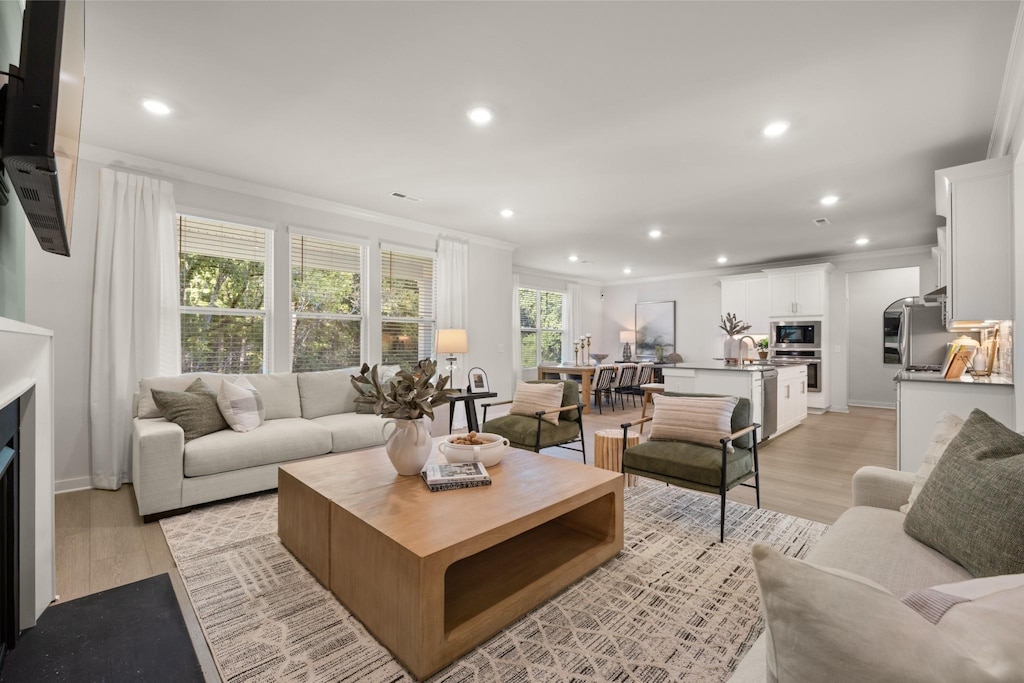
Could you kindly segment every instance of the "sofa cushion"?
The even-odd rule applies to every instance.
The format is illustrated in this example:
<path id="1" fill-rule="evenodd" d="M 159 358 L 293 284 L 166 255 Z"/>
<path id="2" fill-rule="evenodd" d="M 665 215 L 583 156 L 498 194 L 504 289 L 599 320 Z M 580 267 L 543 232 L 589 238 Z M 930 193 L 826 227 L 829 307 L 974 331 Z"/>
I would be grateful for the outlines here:
<path id="1" fill-rule="evenodd" d="M 239 377 L 233 381 L 226 379 L 222 382 L 217 398 L 217 404 L 226 422 L 235 431 L 242 432 L 251 431 L 264 423 L 265 413 L 262 397 L 245 377 Z"/>
<path id="2" fill-rule="evenodd" d="M 536 412 L 544 412 L 555 411 L 563 405 L 564 382 L 546 383 L 534 383 L 519 381 L 516 386 L 514 397 L 510 410 L 511 415 L 527 416 L 536 419 Z M 560 413 L 555 412 L 541 416 L 542 420 L 558 426 Z"/>
<path id="3" fill-rule="evenodd" d="M 624 466 L 643 472 L 655 472 L 669 477 L 699 484 L 717 489 L 720 485 L 721 449 L 687 442 L 649 441 L 628 448 L 624 457 Z M 742 449 L 727 453 L 726 480 L 728 487 L 747 477 L 753 470 L 752 452 Z"/>
<path id="4" fill-rule="evenodd" d="M 782 681 L 825 681 L 829 680 L 927 682 L 942 680 L 992 683 L 1024 680 L 1024 649 L 1019 647 L 1019 613 L 1024 607 L 1024 589 L 1004 591 L 1001 596 L 991 596 L 953 606 L 943 618 L 932 621 L 910 608 L 878 584 L 848 572 L 826 568 L 786 556 L 763 543 L 755 543 L 752 552 L 767 623 L 767 679 Z"/>
<path id="5" fill-rule="evenodd" d="M 857 505 L 845 511 L 835 523 L 807 555 L 807 560 L 819 565 L 842 569 L 867 578 L 883 586 L 895 595 L 900 596 L 910 591 L 938 584 L 960 581 L 971 578 L 971 574 L 961 566 L 929 547 L 908 536 L 903 529 L 904 515 L 898 511 Z"/>
<path id="6" fill-rule="evenodd" d="M 650 438 L 653 441 L 686 441 L 720 448 L 720 440 L 727 437 L 731 434 L 732 415 L 739 399 L 733 396 L 723 397 L 686 397 L 654 395 L 654 416 L 652 422 Z M 727 450 L 732 451 L 734 447 L 731 441 L 727 444 Z"/>
<path id="7" fill-rule="evenodd" d="M 951 442 L 923 487 L 917 500 L 906 516 L 904 528 L 908 534 L 962 565 L 975 576 L 1024 573 L 1024 436 L 1013 431 L 976 408 Z"/>
<path id="8" fill-rule="evenodd" d="M 353 367 L 326 371 L 298 373 L 298 387 L 301 405 L 302 417 L 310 419 L 332 414 L 356 412 L 355 400 L 360 394 L 352 384 L 350 376 L 359 374 L 360 368 Z"/>
<path id="9" fill-rule="evenodd" d="M 368 415 L 349 412 L 315 418 L 311 421 L 329 430 L 332 437 L 332 443 L 331 452 L 343 452 L 378 446 L 385 442 L 382 432 L 386 421 L 377 415 L 372 414 Z"/>
<path id="10" fill-rule="evenodd" d="M 944 412 L 939 419 L 931 440 L 923 455 L 922 462 L 914 478 L 913 486 L 907 503 L 900 508 L 902 512 L 907 513 L 915 502 L 932 471 L 953 438 L 958 434 L 964 423 L 963 418 L 948 412 Z"/>
<path id="11" fill-rule="evenodd" d="M 213 433 L 186 443 L 184 451 L 184 473 L 186 477 L 196 477 L 326 454 L 332 450 L 332 439 L 330 430 L 311 421 L 300 418 L 284 418 L 267 421 L 258 429 L 243 433 L 227 430 Z"/>
<path id="12" fill-rule="evenodd" d="M 183 429 L 185 443 L 217 431 L 227 429 L 228 425 L 221 412 L 217 402 L 217 393 L 201 379 L 197 378 L 182 392 L 153 389 L 151 393 L 152 397 L 165 419 L 176 424 Z"/>
<path id="13" fill-rule="evenodd" d="M 253 385 L 263 398 L 265 409 L 265 420 L 271 420 L 286 418 L 297 418 L 302 417 L 301 406 L 297 379 L 297 375 L 293 373 L 269 373 L 267 374 L 250 374 L 244 375 Z"/>
<path id="14" fill-rule="evenodd" d="M 190 373 L 174 376 L 142 378 L 139 382 L 139 389 L 138 405 L 134 416 L 145 419 L 162 417 L 161 411 L 154 401 L 151 392 L 153 388 L 168 391 L 184 392 L 191 383 L 197 378 L 203 379 L 215 392 L 219 390 L 221 381 L 224 376 L 218 373 Z"/>

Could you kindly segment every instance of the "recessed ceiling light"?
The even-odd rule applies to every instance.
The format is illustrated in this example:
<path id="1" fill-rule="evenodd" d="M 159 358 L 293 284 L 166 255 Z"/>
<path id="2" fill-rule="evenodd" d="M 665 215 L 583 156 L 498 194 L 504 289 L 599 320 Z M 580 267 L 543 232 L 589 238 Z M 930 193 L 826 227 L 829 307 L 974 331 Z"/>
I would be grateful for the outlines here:
<path id="1" fill-rule="evenodd" d="M 839 197 L 836 195 L 826 195 L 819 200 L 821 204 L 826 206 L 830 206 L 835 204 L 839 201 Z"/>
<path id="2" fill-rule="evenodd" d="M 782 120 L 771 122 L 764 127 L 762 131 L 765 136 L 773 138 L 783 135 L 790 128 L 790 122 Z"/>
<path id="3" fill-rule="evenodd" d="M 662 235 L 662 231 L 660 229 L 654 228 L 656 229 L 651 229 L 648 234 L 652 238 L 658 238 Z"/>
<path id="4" fill-rule="evenodd" d="M 726 263 L 728 259 L 727 258 L 726 256 L 721 256 L 717 258 L 717 262 L 721 264 L 722 264 Z"/>
<path id="5" fill-rule="evenodd" d="M 623 269 L 623 273 L 625 274 L 629 274 L 632 272 L 631 269 L 632 268 L 626 267 Z"/>
<path id="6" fill-rule="evenodd" d="M 486 107 L 475 107 L 467 111 L 467 115 L 473 123 L 479 126 L 483 126 L 489 124 L 493 118 L 493 114 L 492 110 Z"/>
<path id="7" fill-rule="evenodd" d="M 568 257 L 569 261 L 573 262 L 577 262 L 579 259 L 578 255 L 573 254 Z"/>
<path id="8" fill-rule="evenodd" d="M 500 211 L 500 215 L 505 218 L 510 218 L 515 215 L 515 211 L 509 208 L 505 208 Z"/>
<path id="9" fill-rule="evenodd" d="M 858 238 L 855 242 L 856 245 L 861 246 L 867 245 L 870 241 L 869 238 L 865 237 L 860 237 L 862 238 Z"/>
<path id="10" fill-rule="evenodd" d="M 155 115 L 165 116 L 171 113 L 172 111 L 171 107 L 165 103 L 161 101 L 153 99 L 144 99 L 142 102 L 142 106 L 149 112 Z"/>

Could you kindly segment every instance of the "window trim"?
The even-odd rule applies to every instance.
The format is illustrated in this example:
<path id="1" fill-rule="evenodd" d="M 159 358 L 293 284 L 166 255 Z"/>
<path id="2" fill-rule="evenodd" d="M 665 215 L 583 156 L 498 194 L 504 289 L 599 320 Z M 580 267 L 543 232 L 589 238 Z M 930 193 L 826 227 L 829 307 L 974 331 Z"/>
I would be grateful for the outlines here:
<path id="1" fill-rule="evenodd" d="M 535 364 L 528 366 L 522 364 L 524 359 L 520 356 L 520 370 L 535 370 L 543 364 L 542 354 L 541 333 L 546 332 L 558 332 L 562 335 L 563 357 L 567 340 L 568 330 L 564 327 L 565 319 L 565 306 L 566 292 L 527 286 L 520 284 L 517 289 L 517 305 L 519 298 L 519 291 L 525 290 L 537 292 L 536 321 L 541 323 L 541 293 L 557 294 L 561 297 L 562 311 L 561 322 L 563 326 L 559 328 L 554 328 L 519 326 L 519 338 L 516 342 L 522 349 L 522 332 L 535 332 L 537 336 L 537 352 L 534 359 Z M 559 357 L 558 363 L 563 360 Z"/>

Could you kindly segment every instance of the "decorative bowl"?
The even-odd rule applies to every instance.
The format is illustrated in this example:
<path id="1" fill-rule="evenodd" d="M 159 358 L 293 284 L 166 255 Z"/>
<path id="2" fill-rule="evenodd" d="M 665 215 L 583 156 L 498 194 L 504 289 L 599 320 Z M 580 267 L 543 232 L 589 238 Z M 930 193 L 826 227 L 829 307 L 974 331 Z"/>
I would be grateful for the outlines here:
<path id="1" fill-rule="evenodd" d="M 453 443 L 456 439 L 465 438 L 466 434 L 452 434 L 445 437 L 444 441 L 438 444 L 438 449 L 449 463 L 481 462 L 486 467 L 491 467 L 500 463 L 510 443 L 508 439 L 498 434 L 481 432 L 476 434 L 479 440 L 488 442 L 482 445 L 465 445 Z"/>
<path id="2" fill-rule="evenodd" d="M 598 354 L 590 354 L 590 358 L 595 361 L 595 365 L 599 365 L 605 359 L 610 355 L 602 352 Z"/>

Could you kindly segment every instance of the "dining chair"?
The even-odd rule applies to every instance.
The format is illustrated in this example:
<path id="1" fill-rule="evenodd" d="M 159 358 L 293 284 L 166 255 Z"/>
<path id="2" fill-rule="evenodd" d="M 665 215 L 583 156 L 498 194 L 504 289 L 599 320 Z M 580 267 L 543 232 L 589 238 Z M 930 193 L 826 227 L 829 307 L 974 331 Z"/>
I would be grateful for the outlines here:
<path id="1" fill-rule="evenodd" d="M 636 382 L 638 371 L 638 365 L 634 363 L 623 363 L 618 365 L 619 369 L 614 388 L 615 393 L 618 397 L 622 408 L 625 409 L 623 395 L 630 394 L 636 386 Z M 635 408 L 635 395 L 632 402 Z"/>
<path id="2" fill-rule="evenodd" d="M 599 410 L 599 414 L 603 414 L 601 399 L 606 395 L 609 400 L 614 413 L 614 383 L 617 371 L 617 367 L 613 364 L 597 365 L 592 386 L 594 401 Z"/>

